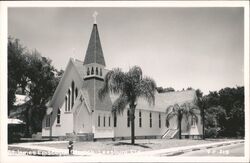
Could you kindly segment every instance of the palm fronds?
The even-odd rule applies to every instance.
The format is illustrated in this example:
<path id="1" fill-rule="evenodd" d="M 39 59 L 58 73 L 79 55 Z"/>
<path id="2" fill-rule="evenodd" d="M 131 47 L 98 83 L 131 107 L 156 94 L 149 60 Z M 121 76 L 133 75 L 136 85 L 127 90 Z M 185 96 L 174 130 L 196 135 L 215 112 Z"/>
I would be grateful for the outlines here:
<path id="1" fill-rule="evenodd" d="M 156 84 L 154 80 L 148 77 L 144 77 L 138 84 L 137 82 L 136 88 L 136 92 L 138 97 L 142 97 L 146 99 L 146 102 L 147 100 L 149 104 L 153 104 L 154 106 L 155 102 L 155 96 L 154 96 L 156 88 Z"/>
<path id="2" fill-rule="evenodd" d="M 112 113 L 114 113 L 114 112 L 119 114 L 123 113 L 123 112 L 125 108 L 128 104 L 129 103 L 128 98 L 126 94 L 121 94 L 116 100 L 112 106 Z"/>
<path id="3" fill-rule="evenodd" d="M 99 90 L 98 95 L 101 100 L 103 100 L 105 96 L 110 93 L 114 93 L 117 94 L 122 93 L 123 89 L 124 89 L 124 85 L 125 75 L 121 70 L 122 69 L 117 68 L 112 70 L 107 73 L 104 79 L 104 83 L 103 87 Z"/>

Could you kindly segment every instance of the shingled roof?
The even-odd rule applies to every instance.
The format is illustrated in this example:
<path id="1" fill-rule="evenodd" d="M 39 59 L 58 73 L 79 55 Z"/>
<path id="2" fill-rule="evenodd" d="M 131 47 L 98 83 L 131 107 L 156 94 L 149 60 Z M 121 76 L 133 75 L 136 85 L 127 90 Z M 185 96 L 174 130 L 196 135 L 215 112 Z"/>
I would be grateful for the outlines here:
<path id="1" fill-rule="evenodd" d="M 86 70 L 86 68 L 87 67 L 83 66 L 83 62 L 79 60 L 75 59 L 76 60 L 73 59 L 71 60 L 79 74 L 82 80 L 84 78 Z"/>
<path id="2" fill-rule="evenodd" d="M 82 64 L 86 65 L 84 64 L 96 63 L 100 64 L 104 66 L 106 66 L 103 54 L 101 43 L 98 31 L 97 24 L 94 24 L 93 27 L 90 39 L 87 50 L 85 57 L 84 63 Z"/>
<path id="3" fill-rule="evenodd" d="M 155 105 L 149 105 L 147 101 L 145 99 L 141 98 L 138 99 L 136 109 L 139 109 L 153 111 L 165 112 L 168 106 L 176 104 L 182 105 L 181 104 L 188 102 L 193 103 L 196 97 L 196 95 L 195 90 L 188 90 L 186 91 L 178 91 L 174 92 L 160 93 L 156 92 L 155 95 Z M 118 97 L 118 95 L 111 94 L 110 96 L 113 104 Z"/>

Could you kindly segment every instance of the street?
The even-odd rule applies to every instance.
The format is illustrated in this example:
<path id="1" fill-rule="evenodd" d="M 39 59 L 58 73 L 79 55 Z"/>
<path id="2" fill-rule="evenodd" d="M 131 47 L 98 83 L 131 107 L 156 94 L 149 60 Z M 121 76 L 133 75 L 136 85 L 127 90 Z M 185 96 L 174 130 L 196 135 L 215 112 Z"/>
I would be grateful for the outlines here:
<path id="1" fill-rule="evenodd" d="M 229 145 L 224 147 L 220 147 L 207 149 L 195 151 L 189 152 L 179 155 L 177 156 L 224 156 L 244 156 L 244 143 L 239 143 L 241 144 L 237 144 Z"/>

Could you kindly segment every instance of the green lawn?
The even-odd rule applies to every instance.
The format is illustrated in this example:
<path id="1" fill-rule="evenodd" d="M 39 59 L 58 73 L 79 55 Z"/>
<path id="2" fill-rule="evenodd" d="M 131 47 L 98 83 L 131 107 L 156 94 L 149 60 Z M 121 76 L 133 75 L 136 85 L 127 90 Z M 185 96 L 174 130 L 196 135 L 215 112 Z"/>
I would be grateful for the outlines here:
<path id="1" fill-rule="evenodd" d="M 226 139 L 208 140 L 198 140 L 184 139 L 180 140 L 176 139 L 141 139 L 135 141 L 136 145 L 130 145 L 130 140 L 109 141 L 86 142 L 74 142 L 74 150 L 83 151 L 93 152 L 96 153 L 117 154 L 123 152 L 147 151 L 152 150 L 163 149 L 177 147 L 193 145 L 209 143 L 223 141 Z M 62 149 L 67 149 L 67 147 L 68 143 L 53 143 L 53 144 L 48 142 L 47 144 L 37 144 L 40 146 L 44 146 Z"/>

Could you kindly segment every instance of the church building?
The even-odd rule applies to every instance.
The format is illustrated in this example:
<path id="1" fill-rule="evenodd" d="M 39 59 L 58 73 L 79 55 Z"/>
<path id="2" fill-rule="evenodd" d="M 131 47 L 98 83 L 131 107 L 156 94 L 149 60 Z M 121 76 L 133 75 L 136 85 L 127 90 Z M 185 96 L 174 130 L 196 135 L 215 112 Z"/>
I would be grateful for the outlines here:
<path id="1" fill-rule="evenodd" d="M 123 114 L 112 114 L 111 109 L 114 102 L 118 96 L 111 94 L 102 100 L 98 99 L 98 92 L 104 82 L 104 77 L 109 70 L 105 68 L 106 64 L 96 23 L 94 23 L 89 42 L 85 56 L 84 61 L 77 60 L 71 58 L 68 63 L 62 78 L 57 87 L 52 98 L 47 105 L 47 110 L 42 123 L 42 137 L 48 137 L 57 138 L 60 140 L 65 140 L 72 139 L 81 141 L 88 140 L 94 140 L 102 138 L 125 139 L 130 137 L 130 123 L 128 106 L 124 111 Z M 187 102 L 194 103 L 196 98 L 195 90 L 188 90 L 184 91 L 180 91 L 161 93 L 155 92 L 155 105 L 150 105 L 143 99 L 138 99 L 135 114 L 135 134 L 136 138 L 174 138 L 178 137 L 178 127 L 177 118 L 172 118 L 169 122 L 166 118 L 166 110 L 168 106 L 176 104 L 180 105 Z M 202 136 L 202 125 L 199 110 L 197 110 L 198 122 L 194 121 L 192 117 L 188 119 L 188 121 L 183 118 L 181 127 L 182 131 L 182 137 L 187 138 L 198 138 Z"/>

